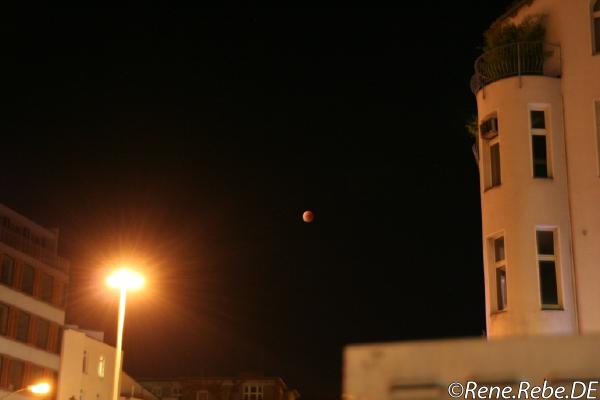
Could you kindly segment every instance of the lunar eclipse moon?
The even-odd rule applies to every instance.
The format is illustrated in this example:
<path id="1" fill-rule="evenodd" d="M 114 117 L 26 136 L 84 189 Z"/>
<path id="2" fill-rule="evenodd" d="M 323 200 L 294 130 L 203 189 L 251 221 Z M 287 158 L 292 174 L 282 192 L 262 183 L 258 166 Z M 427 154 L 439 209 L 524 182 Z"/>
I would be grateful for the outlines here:
<path id="1" fill-rule="evenodd" d="M 302 214 L 302 218 L 305 223 L 310 223 L 313 221 L 314 217 L 314 215 L 312 211 L 308 210 Z"/>

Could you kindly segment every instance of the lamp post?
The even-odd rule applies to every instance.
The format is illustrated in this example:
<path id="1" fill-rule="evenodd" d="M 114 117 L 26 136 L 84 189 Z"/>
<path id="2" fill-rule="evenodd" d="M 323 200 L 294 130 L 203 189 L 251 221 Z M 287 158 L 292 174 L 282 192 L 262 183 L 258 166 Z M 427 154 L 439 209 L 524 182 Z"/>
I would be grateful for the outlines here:
<path id="1" fill-rule="evenodd" d="M 124 268 L 116 271 L 107 278 L 108 285 L 112 287 L 120 290 L 120 296 L 118 318 L 117 343 L 115 361 L 114 383 L 112 400 L 119 400 L 119 387 L 120 371 L 122 351 L 122 339 L 125 313 L 126 295 L 128 290 L 136 290 L 141 288 L 144 283 L 144 278 L 139 274 L 133 271 Z"/>
<path id="2" fill-rule="evenodd" d="M 10 396 L 27 390 L 36 395 L 44 395 L 49 393 L 51 389 L 51 385 L 46 382 L 41 382 L 36 384 L 27 386 L 18 390 L 9 393 L 4 395 L 5 396 L 0 397 L 0 400 L 4 400 Z"/>

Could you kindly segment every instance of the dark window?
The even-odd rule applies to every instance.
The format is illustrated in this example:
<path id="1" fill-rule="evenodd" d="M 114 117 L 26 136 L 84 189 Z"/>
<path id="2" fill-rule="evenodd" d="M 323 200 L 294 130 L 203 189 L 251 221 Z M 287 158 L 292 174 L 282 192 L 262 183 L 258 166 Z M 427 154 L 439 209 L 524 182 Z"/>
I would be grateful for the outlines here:
<path id="1" fill-rule="evenodd" d="M 595 53 L 600 53 L 600 0 L 598 0 L 595 4 L 593 10 L 593 27 L 594 33 Z"/>
<path id="2" fill-rule="evenodd" d="M 14 391 L 19 389 L 23 387 L 24 363 L 20 361 L 12 359 L 14 360 L 10 360 L 10 369 L 8 379 L 9 390 Z"/>
<path id="3" fill-rule="evenodd" d="M 498 310 L 501 311 L 505 309 L 507 304 L 506 275 L 505 268 L 496 268 L 497 298 Z"/>
<path id="4" fill-rule="evenodd" d="M 61 326 L 58 327 L 57 335 L 57 339 L 55 345 L 55 351 L 56 353 L 60 353 L 62 344 L 63 332 L 63 327 Z"/>
<path id="5" fill-rule="evenodd" d="M 545 112 L 543 111 L 539 111 L 533 110 L 530 112 L 531 118 L 531 127 L 534 129 L 544 129 L 546 128 L 545 121 Z"/>
<path id="6" fill-rule="evenodd" d="M 17 320 L 16 339 L 22 342 L 28 342 L 28 337 L 30 322 L 30 316 L 22 311 L 18 312 Z"/>
<path id="7" fill-rule="evenodd" d="M 66 283 L 60 283 L 58 287 L 57 300 L 57 304 L 62 307 L 64 307 L 66 303 L 67 291 L 68 287 Z"/>
<path id="8" fill-rule="evenodd" d="M 88 360 L 87 355 L 87 351 L 84 351 L 83 355 L 82 370 L 83 373 L 87 373 Z"/>
<path id="9" fill-rule="evenodd" d="M 546 135 L 532 135 L 533 164 L 534 177 L 543 178 L 548 178 L 547 152 Z"/>
<path id="10" fill-rule="evenodd" d="M 4 304 L 0 304 L 0 334 L 3 335 L 7 335 L 8 331 L 9 308 L 8 306 Z"/>
<path id="11" fill-rule="evenodd" d="M 10 286 L 12 283 L 14 272 L 14 260 L 8 257 L 4 257 L 2 264 L 2 269 L 0 275 L 0 281 L 5 284 Z"/>
<path id="12" fill-rule="evenodd" d="M 490 150 L 491 177 L 491 186 L 493 187 L 497 186 L 501 184 L 500 156 L 499 143 L 494 143 L 496 144 L 491 145 Z"/>
<path id="13" fill-rule="evenodd" d="M 497 262 L 501 261 L 505 259 L 504 241 L 504 237 L 503 236 L 496 239 L 494 239 L 494 249 L 495 261 Z"/>
<path id="14" fill-rule="evenodd" d="M 0 274 L 0 279 L 1 283 L 8 285 L 12 285 L 14 273 L 15 265 L 15 260 L 7 255 L 3 255 L 2 264 Z"/>
<path id="15" fill-rule="evenodd" d="M 543 305 L 558 305 L 558 292 L 556 274 L 555 261 L 539 261 L 539 265 L 541 298 Z"/>
<path id="16" fill-rule="evenodd" d="M 50 324 L 49 321 L 42 319 L 38 319 L 37 322 L 36 345 L 38 348 L 46 349 L 48 345 L 48 340 L 50 328 Z"/>
<path id="17" fill-rule="evenodd" d="M 537 231 L 537 243 L 538 255 L 554 255 L 554 231 L 550 231 Z"/>
<path id="18" fill-rule="evenodd" d="M 23 274 L 21 282 L 21 290 L 26 293 L 33 295 L 35 275 L 35 269 L 31 266 L 26 264 L 23 269 Z"/>
<path id="19" fill-rule="evenodd" d="M 52 276 L 42 272 L 41 277 L 41 297 L 44 301 L 48 301 L 49 303 L 52 299 L 53 289 L 54 280 Z"/>
<path id="20" fill-rule="evenodd" d="M 43 380 L 44 376 L 44 370 L 42 367 L 35 365 L 31 365 L 30 369 L 29 380 L 30 384 L 34 384 L 38 383 Z"/>

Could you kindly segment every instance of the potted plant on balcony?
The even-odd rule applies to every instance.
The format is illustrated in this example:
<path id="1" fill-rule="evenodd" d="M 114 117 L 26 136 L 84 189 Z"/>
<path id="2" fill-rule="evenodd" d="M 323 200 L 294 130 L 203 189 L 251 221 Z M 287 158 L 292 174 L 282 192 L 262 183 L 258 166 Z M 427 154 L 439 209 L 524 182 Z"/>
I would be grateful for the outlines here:
<path id="1" fill-rule="evenodd" d="M 532 75 L 543 74 L 544 61 L 553 54 L 544 49 L 544 41 L 546 33 L 545 21 L 546 15 L 539 14 L 528 16 L 519 24 L 506 20 L 502 21 L 491 26 L 484 34 L 484 54 L 479 67 L 486 79 L 492 81 L 505 77 L 524 73 Z"/>

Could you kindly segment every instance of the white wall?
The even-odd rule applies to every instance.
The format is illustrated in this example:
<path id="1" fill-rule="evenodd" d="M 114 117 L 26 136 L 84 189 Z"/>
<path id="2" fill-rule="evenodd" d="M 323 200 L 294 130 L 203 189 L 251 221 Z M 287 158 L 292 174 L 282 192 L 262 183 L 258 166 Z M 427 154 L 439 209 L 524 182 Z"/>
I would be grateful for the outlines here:
<path id="1" fill-rule="evenodd" d="M 79 400 L 81 391 L 83 391 L 83 400 L 111 400 L 114 376 L 115 348 L 85 335 L 85 333 L 70 329 L 64 330 L 60 369 L 57 400 L 67 400 L 72 397 Z M 104 357 L 105 362 L 103 378 L 98 374 L 98 366 L 100 357 Z M 84 351 L 87 352 L 87 372 L 83 372 L 83 363 Z"/>
<path id="2" fill-rule="evenodd" d="M 600 367 L 600 336 L 550 336 L 509 338 L 496 340 L 474 339 L 423 341 L 383 344 L 356 345 L 347 347 L 344 352 L 343 398 L 350 400 L 390 400 L 406 398 L 448 399 L 447 388 L 450 383 L 473 380 L 478 382 L 513 383 L 520 380 L 527 380 L 535 384 L 541 384 L 545 378 L 555 382 L 567 382 L 575 379 L 596 378 Z M 407 396 L 409 390 L 421 393 L 411 393 Z"/>

